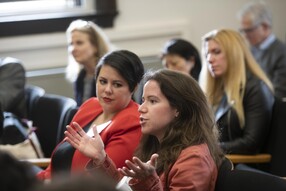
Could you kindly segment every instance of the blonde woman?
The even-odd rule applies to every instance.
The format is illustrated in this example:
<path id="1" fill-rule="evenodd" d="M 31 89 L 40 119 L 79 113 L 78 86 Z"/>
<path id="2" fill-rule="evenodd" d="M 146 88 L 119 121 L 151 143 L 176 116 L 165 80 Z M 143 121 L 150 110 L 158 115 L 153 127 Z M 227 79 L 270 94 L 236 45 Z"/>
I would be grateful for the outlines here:
<path id="1" fill-rule="evenodd" d="M 112 50 L 112 46 L 109 40 L 102 30 L 97 25 L 90 21 L 79 20 L 75 20 L 68 27 L 66 32 L 68 44 L 68 64 L 66 72 L 66 78 L 73 83 L 74 89 L 74 96 L 76 101 L 79 107 L 85 100 L 91 97 L 96 96 L 95 89 L 95 79 L 94 81 L 95 68 L 100 58 L 108 52 Z"/>
<path id="2" fill-rule="evenodd" d="M 266 137 L 271 118 L 273 102 L 274 101 L 272 84 L 255 60 L 250 52 L 245 40 L 239 33 L 233 30 L 225 29 L 220 30 L 215 30 L 208 33 L 203 37 L 203 55 L 204 62 L 200 78 L 200 85 L 205 92 L 210 103 L 214 110 L 221 135 L 220 142 L 221 147 L 226 153 L 241 154 L 254 154 L 260 152 Z"/>

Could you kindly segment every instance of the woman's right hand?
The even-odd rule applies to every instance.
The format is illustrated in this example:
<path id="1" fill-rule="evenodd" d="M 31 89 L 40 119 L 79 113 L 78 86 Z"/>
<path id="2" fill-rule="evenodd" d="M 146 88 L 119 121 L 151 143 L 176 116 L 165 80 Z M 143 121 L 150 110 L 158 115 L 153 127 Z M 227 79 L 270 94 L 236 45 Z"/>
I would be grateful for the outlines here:
<path id="1" fill-rule="evenodd" d="M 153 154 L 148 162 L 142 162 L 139 158 L 135 157 L 132 158 L 132 161 L 126 160 L 126 164 L 128 167 L 119 168 L 119 173 L 120 171 L 122 175 L 134 178 L 140 181 L 141 180 L 143 180 L 153 174 L 156 173 L 156 168 L 158 156 L 158 154 Z"/>
<path id="2" fill-rule="evenodd" d="M 105 159 L 106 155 L 103 142 L 100 136 L 97 131 L 96 125 L 92 126 L 94 134 L 94 137 L 89 137 L 86 133 L 78 123 L 74 122 L 72 124 L 74 128 L 73 128 L 69 125 L 67 125 L 67 129 L 64 133 L 66 136 L 65 140 L 68 142 L 75 148 L 88 157 L 93 159 L 94 163 L 99 164 L 103 163 Z"/>

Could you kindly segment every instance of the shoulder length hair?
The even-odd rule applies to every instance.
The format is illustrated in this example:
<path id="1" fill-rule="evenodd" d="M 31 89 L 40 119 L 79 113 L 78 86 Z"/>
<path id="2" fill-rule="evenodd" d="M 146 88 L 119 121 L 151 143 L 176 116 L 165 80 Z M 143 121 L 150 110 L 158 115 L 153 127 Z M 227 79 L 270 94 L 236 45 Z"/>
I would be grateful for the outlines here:
<path id="1" fill-rule="evenodd" d="M 104 55 L 110 51 L 114 48 L 110 42 L 108 38 L 104 32 L 101 28 L 91 21 L 86 21 L 79 19 L 78 20 L 74 20 L 69 26 L 66 31 L 67 40 L 71 39 L 72 32 L 77 31 L 87 34 L 92 45 L 97 48 L 97 52 L 94 56 L 95 60 L 98 60 Z M 71 54 L 68 54 L 68 64 L 66 70 L 66 77 L 69 81 L 74 82 L 76 79 L 80 70 L 80 65 L 79 65 Z"/>

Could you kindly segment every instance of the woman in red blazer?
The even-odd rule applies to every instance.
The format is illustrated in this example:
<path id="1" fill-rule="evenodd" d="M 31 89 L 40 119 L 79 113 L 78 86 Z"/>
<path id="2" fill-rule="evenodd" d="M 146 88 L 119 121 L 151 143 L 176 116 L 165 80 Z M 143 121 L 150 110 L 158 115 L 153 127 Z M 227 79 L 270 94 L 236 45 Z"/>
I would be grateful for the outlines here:
<path id="1" fill-rule="evenodd" d="M 139 105 L 132 100 L 132 96 L 143 76 L 144 72 L 144 67 L 138 56 L 131 52 L 126 50 L 120 50 L 109 53 L 102 58 L 97 66 L 95 73 L 96 79 L 96 84 L 97 98 L 91 98 L 84 102 L 75 115 L 70 125 L 72 127 L 76 126 L 81 128 L 85 131 L 87 136 L 94 137 L 93 130 L 95 126 L 102 139 L 104 149 L 113 161 L 116 167 L 124 167 L 126 159 L 131 159 L 134 151 L 138 144 L 141 136 L 141 129 L 138 109 Z M 78 149 L 76 149 L 65 139 L 54 149 L 51 159 L 51 164 L 44 170 L 38 173 L 39 179 L 50 179 L 54 174 L 70 172 L 80 172 L 84 171 L 88 162 L 92 160 L 91 156 L 85 154 Z"/>

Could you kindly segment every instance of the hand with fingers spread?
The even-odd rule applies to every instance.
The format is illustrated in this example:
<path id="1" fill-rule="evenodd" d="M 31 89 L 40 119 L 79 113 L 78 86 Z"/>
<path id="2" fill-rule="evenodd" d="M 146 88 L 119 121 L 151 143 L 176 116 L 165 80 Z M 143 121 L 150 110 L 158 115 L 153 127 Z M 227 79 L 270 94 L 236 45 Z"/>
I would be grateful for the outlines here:
<path id="1" fill-rule="evenodd" d="M 100 136 L 97 131 L 97 129 L 95 125 L 92 127 L 94 135 L 93 137 L 88 136 L 86 133 L 78 123 L 74 122 L 72 124 L 74 128 L 68 125 L 67 127 L 67 131 L 64 132 L 65 136 L 66 134 L 66 139 L 64 139 L 68 142 L 75 148 L 88 157 L 92 158 L 96 164 L 99 164 L 103 162 L 105 158 L 106 154 L 104 149 L 104 145 Z"/>
<path id="2" fill-rule="evenodd" d="M 156 167 L 158 156 L 158 154 L 153 154 L 148 162 L 145 163 L 140 160 L 139 158 L 135 157 L 132 158 L 132 161 L 127 160 L 125 164 L 129 167 L 118 168 L 119 172 L 125 176 L 128 176 L 138 180 L 143 180 L 152 175 L 155 173 L 156 173 Z"/>

